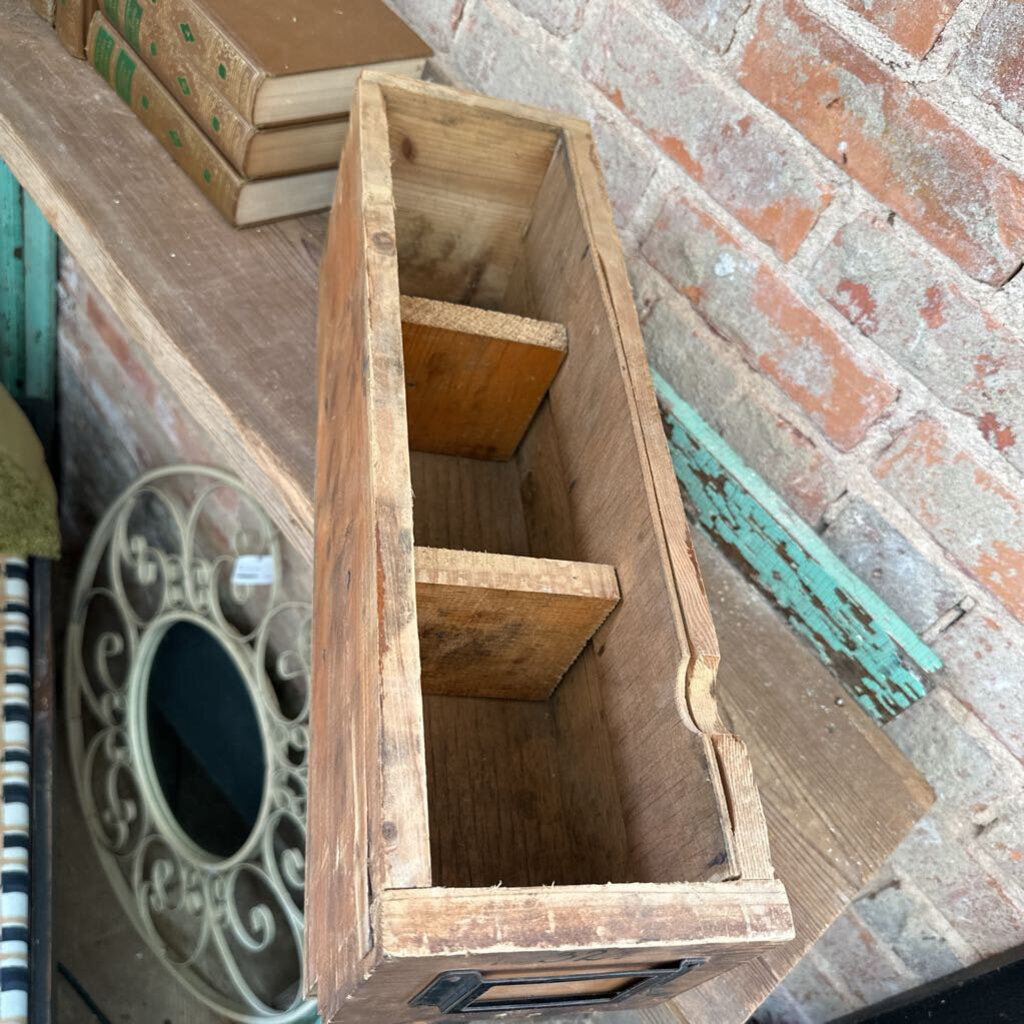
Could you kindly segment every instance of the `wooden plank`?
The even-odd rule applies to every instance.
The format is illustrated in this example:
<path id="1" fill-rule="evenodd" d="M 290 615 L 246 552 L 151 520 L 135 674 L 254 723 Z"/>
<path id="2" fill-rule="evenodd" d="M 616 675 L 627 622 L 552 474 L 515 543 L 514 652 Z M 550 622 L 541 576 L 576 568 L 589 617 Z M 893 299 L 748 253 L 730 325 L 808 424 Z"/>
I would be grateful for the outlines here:
<path id="1" fill-rule="evenodd" d="M 428 299 L 401 296 L 401 306 L 409 444 L 414 450 L 488 459 L 506 460 L 513 455 L 566 354 L 565 327 L 519 316 Z"/>
<path id="2" fill-rule="evenodd" d="M 424 702 L 432 873 L 434 885 L 456 889 L 497 885 L 508 887 L 575 883 L 593 863 L 587 850 L 574 849 L 571 836 L 572 808 L 566 805 L 560 780 L 560 740 L 548 702 L 426 695 Z"/>
<path id="3" fill-rule="evenodd" d="M 566 360 L 550 391 L 548 403 L 565 479 L 574 483 L 568 499 L 578 559 L 615 565 L 624 602 L 601 634 L 602 695 L 635 872 L 642 878 L 708 880 L 737 877 L 731 822 L 716 755 L 694 722 L 685 723 L 690 644 L 680 604 L 659 495 L 655 489 L 618 323 L 607 302 L 604 265 L 598 261 L 567 143 L 557 148 L 535 199 L 533 217 L 523 237 L 524 271 L 511 277 L 514 291 L 505 301 L 538 317 L 565 323 L 570 341 Z M 543 472 L 532 476 L 532 505 L 543 499 Z M 676 488 L 675 502 L 680 509 L 671 531 L 687 530 Z M 648 785 L 652 777 L 673 781 L 663 787 Z"/>
<path id="4" fill-rule="evenodd" d="M 54 392 L 57 300 L 57 237 L 28 193 L 23 193 L 25 326 L 24 331 L 25 359 L 25 398 L 53 402 Z"/>
<path id="5" fill-rule="evenodd" d="M 415 549 L 417 618 L 420 644 L 421 676 L 423 693 L 545 701 L 620 599 L 614 570 L 611 566 L 475 552 L 419 548 Z"/>
<path id="6" fill-rule="evenodd" d="M 390 886 L 430 885 L 430 862 L 412 550 L 412 498 L 404 408 L 398 288 L 377 288 L 378 282 L 392 280 L 395 235 L 389 185 L 389 158 L 383 102 L 375 85 L 363 83 L 357 89 L 348 143 L 343 155 L 321 271 L 318 453 L 316 490 L 317 548 L 314 563 L 314 618 L 307 888 L 307 979 L 320 992 L 322 1012 L 330 1020 L 362 977 L 362 959 L 379 957 L 370 914 L 371 896 Z M 380 750 L 388 749 L 388 773 L 379 772 Z"/>
<path id="7" fill-rule="evenodd" d="M 919 671 L 935 671 L 942 665 L 938 657 L 865 583 L 853 574 L 806 523 L 799 519 L 660 376 L 655 376 L 677 474 L 700 519 L 746 567 L 759 586 L 779 604 L 795 630 L 808 638 L 823 661 L 838 670 L 852 696 L 876 719 L 884 722 L 925 694 Z"/>
<path id="8" fill-rule="evenodd" d="M 24 359 L 24 286 L 23 253 L 24 241 L 22 211 L 21 188 L 12 171 L 0 162 L 0 382 L 15 399 L 23 397 Z"/>
<path id="9" fill-rule="evenodd" d="M 382 940 L 395 958 L 431 955 L 449 956 L 471 946 L 482 954 L 520 948 L 537 950 L 570 948 L 595 951 L 594 963 L 621 957 L 623 948 L 679 947 L 696 935 L 696 945 L 724 945 L 744 935 L 762 931 L 767 941 L 785 939 L 790 931 L 783 887 L 774 881 L 666 885 L 576 886 L 569 890 L 549 887 L 465 889 L 455 892 L 437 888 L 385 892 L 381 916 Z M 536 920 L 553 917 L 550 928 L 538 930 Z M 595 931 L 591 922 L 601 920 L 607 930 Z M 608 936 L 615 935 L 617 949 L 608 949 Z"/>
<path id="10" fill-rule="evenodd" d="M 227 461 L 255 492 L 303 555 L 312 558 L 315 397 L 316 282 L 326 217 L 321 214 L 239 233 L 210 214 L 209 204 L 125 106 L 85 62 L 70 60 L 51 29 L 21 0 L 0 0 L 0 153 L 90 279 L 106 297 L 150 363 L 201 428 L 216 436 Z"/>
<path id="11" fill-rule="evenodd" d="M 526 532 L 522 506 L 520 477 L 514 464 L 424 453 L 414 451 L 409 454 L 414 498 L 414 530 L 416 544 L 425 546 L 527 555 L 533 553 Z M 572 550 L 559 552 L 556 556 L 572 556 Z"/>
<path id="12" fill-rule="evenodd" d="M 523 313 L 527 310 L 502 307 L 508 277 L 521 252 L 523 230 L 530 217 L 532 202 L 558 138 L 557 121 L 521 117 L 522 107 L 468 106 L 435 89 L 397 91 L 388 97 L 388 124 L 394 161 L 392 169 L 398 236 L 398 259 L 401 293 Z"/>
<path id="13" fill-rule="evenodd" d="M 586 200 L 587 230 L 595 251 L 602 252 L 602 273 L 599 285 L 622 349 L 624 371 L 628 375 L 635 398 L 636 419 L 668 548 L 668 557 L 685 626 L 689 657 L 686 667 L 686 701 L 695 725 L 709 733 L 722 732 L 715 696 L 715 678 L 720 658 L 719 647 L 700 571 L 690 540 L 690 532 L 681 503 L 677 500 L 678 486 L 664 441 L 664 433 L 622 249 L 620 245 L 595 146 L 589 133 L 567 132 L 567 158 Z"/>
<path id="14" fill-rule="evenodd" d="M 356 992 L 345 1006 L 345 1021 L 367 1024 L 383 1019 L 410 1019 L 409 1002 L 439 970 L 480 970 L 486 977 L 511 973 L 574 974 L 583 966 L 635 968 L 691 956 L 709 961 L 675 981 L 667 991 L 681 991 L 733 966 L 740 954 L 723 935 L 757 934 L 778 941 L 787 934 L 785 896 L 777 882 L 702 886 L 582 886 L 569 891 L 546 887 L 513 890 L 497 887 L 452 892 L 440 889 L 393 891 L 382 895 L 380 937 L 399 953 L 378 965 L 377 985 Z M 624 948 L 603 946 L 604 927 L 625 938 Z M 482 950 L 479 954 L 466 952 L 470 935 L 476 935 Z M 556 936 L 572 936 L 575 945 L 568 947 L 551 940 Z M 627 1004 L 643 1006 L 660 998 L 657 992 L 647 1000 L 640 998 Z M 551 921 L 546 937 L 538 932 L 537 920 Z M 420 1009 L 419 1018 L 436 1017 L 436 1012 Z M 696 936 L 681 945 L 672 935 Z M 750 945 L 755 952 L 766 947 L 764 941 Z M 593 921 L 604 923 L 596 931 Z"/>
<path id="15" fill-rule="evenodd" d="M 320 309 L 318 459 L 315 504 L 318 522 L 345 524 L 338 538 L 329 530 L 320 530 L 314 562 L 313 672 L 310 713 L 311 746 L 307 835 L 306 978 L 310 991 L 337 992 L 339 1000 L 355 985 L 357 966 L 372 948 L 367 887 L 371 817 L 378 800 L 376 773 L 368 770 L 380 731 L 377 689 L 376 610 L 369 602 L 346 600 L 347 594 L 374 588 L 373 496 L 368 486 L 348 486 L 351 480 L 366 481 L 372 478 L 368 375 L 369 369 L 365 300 L 364 230 L 358 211 L 362 202 L 357 147 L 351 146 L 343 156 L 321 272 L 324 300 Z M 348 686 L 332 685 L 340 678 L 351 680 Z M 347 823 L 339 830 L 338 815 Z"/>
<path id="16" fill-rule="evenodd" d="M 765 953 L 756 960 L 677 998 L 672 1006 L 643 1012 L 643 1020 L 654 1024 L 744 1024 L 786 974 L 879 869 L 933 801 L 932 792 L 913 767 L 853 700 L 843 700 L 844 689 L 801 639 L 701 531 L 693 535 L 724 654 L 718 681 L 725 717 L 746 742 L 766 814 L 775 870 L 791 897 L 797 941 Z"/>

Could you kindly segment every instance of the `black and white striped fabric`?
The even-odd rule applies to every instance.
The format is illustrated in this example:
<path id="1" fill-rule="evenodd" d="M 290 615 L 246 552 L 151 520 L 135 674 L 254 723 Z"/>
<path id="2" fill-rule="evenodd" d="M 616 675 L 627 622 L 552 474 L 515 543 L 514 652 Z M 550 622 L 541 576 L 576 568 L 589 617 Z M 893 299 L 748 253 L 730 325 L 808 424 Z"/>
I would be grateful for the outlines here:
<path id="1" fill-rule="evenodd" d="M 0 868 L 0 1024 L 25 1024 L 28 1020 L 29 972 L 29 783 L 31 720 L 30 693 L 29 578 L 28 563 L 23 559 L 0 555 L 0 670 L 3 674 L 4 702 L 2 780 L 3 853 Z"/>

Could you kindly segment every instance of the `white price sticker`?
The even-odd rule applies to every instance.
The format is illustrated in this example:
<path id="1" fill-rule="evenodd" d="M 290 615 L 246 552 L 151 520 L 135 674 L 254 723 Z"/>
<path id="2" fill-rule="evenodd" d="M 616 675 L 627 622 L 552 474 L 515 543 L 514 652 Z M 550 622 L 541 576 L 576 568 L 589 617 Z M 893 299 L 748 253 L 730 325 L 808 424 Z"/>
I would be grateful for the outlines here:
<path id="1" fill-rule="evenodd" d="M 234 565 L 232 576 L 232 584 L 236 586 L 245 585 L 271 585 L 274 581 L 274 560 L 272 555 L 242 555 L 237 558 Z"/>

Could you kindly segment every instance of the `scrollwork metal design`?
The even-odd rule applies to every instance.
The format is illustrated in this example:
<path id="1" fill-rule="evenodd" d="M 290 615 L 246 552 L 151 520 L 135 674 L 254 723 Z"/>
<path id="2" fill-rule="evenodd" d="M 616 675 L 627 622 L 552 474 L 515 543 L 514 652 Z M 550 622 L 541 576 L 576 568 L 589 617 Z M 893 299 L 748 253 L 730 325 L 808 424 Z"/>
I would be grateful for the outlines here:
<path id="1" fill-rule="evenodd" d="M 145 474 L 111 505 L 91 538 L 79 572 L 70 616 L 65 663 L 67 725 L 72 765 L 80 802 L 101 862 L 127 914 L 156 955 L 193 993 L 218 1012 L 237 1021 L 305 1022 L 315 1016 L 315 1002 L 303 998 L 303 917 L 311 614 L 309 603 L 289 596 L 277 531 L 257 500 L 233 476 L 200 466 L 175 466 Z M 150 754 L 145 705 L 147 678 L 155 649 L 169 628 L 178 622 L 191 622 L 210 631 L 233 659 L 252 702 L 265 753 L 262 797 L 256 823 L 240 848 L 225 858 L 202 848 L 182 827 L 165 800 Z M 261 585 L 235 582 L 236 559 L 254 555 L 272 560 L 271 581 Z"/>

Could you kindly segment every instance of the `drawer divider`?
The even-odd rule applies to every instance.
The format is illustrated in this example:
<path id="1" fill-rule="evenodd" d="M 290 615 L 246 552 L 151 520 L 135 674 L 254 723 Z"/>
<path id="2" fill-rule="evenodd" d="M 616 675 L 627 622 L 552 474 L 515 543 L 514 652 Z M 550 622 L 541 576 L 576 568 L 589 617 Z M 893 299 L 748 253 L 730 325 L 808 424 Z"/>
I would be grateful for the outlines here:
<path id="1" fill-rule="evenodd" d="M 538 701 L 548 699 L 570 666 L 619 601 L 619 590 L 614 568 L 608 565 L 480 552 L 415 547 L 415 571 L 423 693 Z"/>
<path id="2" fill-rule="evenodd" d="M 566 329 L 560 324 L 443 301 L 402 295 L 400 301 L 410 447 L 415 450 L 485 459 L 506 460 L 512 457 L 567 353 Z"/>

